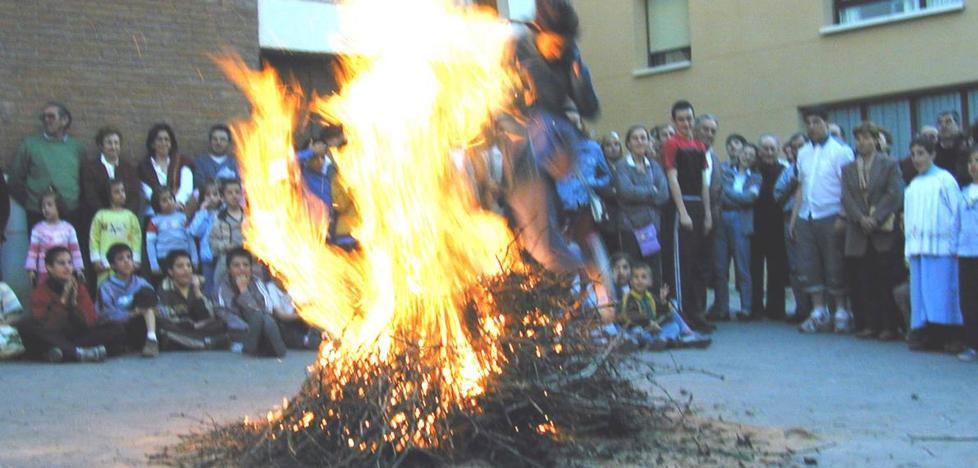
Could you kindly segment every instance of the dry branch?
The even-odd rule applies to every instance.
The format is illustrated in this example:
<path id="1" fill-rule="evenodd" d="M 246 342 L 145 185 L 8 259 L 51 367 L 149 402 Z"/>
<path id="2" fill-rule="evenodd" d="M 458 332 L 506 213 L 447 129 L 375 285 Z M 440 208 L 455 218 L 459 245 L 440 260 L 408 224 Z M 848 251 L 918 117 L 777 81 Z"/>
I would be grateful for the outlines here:
<path id="1" fill-rule="evenodd" d="M 468 319 L 471 342 L 478 344 L 482 338 L 478 324 L 478 298 L 488 295 L 506 319 L 499 346 L 505 357 L 501 372 L 486 379 L 483 393 L 468 404 L 450 405 L 438 418 L 426 419 L 423 415 L 441 404 L 438 391 L 422 391 L 417 384 L 406 398 L 391 399 L 393 392 L 403 390 L 405 380 L 418 384 L 439 365 L 430 349 L 406 346 L 404 352 L 382 363 L 362 363 L 343 372 L 350 377 L 342 385 L 334 368 L 316 363 L 297 395 L 270 421 L 233 423 L 183 437 L 181 442 L 151 457 L 153 462 L 183 466 L 365 466 L 446 465 L 479 458 L 499 466 L 550 466 L 562 446 L 589 435 L 639 430 L 634 421 L 646 419 L 651 407 L 647 395 L 634 388 L 618 371 L 621 355 L 614 352 L 618 341 L 599 346 L 592 337 L 597 315 L 592 311 L 582 311 L 580 297 L 571 294 L 571 278 L 533 269 L 526 271 L 515 270 L 488 280 L 482 290 L 474 291 Z M 423 434 L 419 437 L 408 437 L 403 434 Z M 410 344 L 411 337 L 398 337 Z"/>

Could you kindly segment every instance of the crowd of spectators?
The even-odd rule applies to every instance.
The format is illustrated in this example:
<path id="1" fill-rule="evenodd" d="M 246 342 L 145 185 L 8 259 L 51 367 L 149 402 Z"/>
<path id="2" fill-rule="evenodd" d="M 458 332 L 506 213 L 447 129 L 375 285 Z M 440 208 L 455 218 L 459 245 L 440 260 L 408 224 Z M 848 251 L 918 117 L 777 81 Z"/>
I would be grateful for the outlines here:
<path id="1" fill-rule="evenodd" d="M 673 319 L 660 311 L 673 303 L 678 323 L 704 335 L 714 331 L 718 322 L 767 320 L 793 322 L 802 333 L 850 333 L 862 339 L 907 340 L 910 349 L 946 351 L 967 362 L 978 358 L 978 294 L 975 289 L 978 257 L 978 150 L 973 136 L 962 133 L 958 113 L 941 112 L 935 126 L 924 126 L 908 148 L 890 148 L 888 131 L 867 120 L 853 129 L 854 149 L 820 108 L 803 112 L 804 130 L 781 139 L 773 133 L 762 134 L 753 141 L 734 132 L 725 141 L 726 160 L 721 160 L 713 144 L 720 121 L 709 113 L 697 116 L 691 103 L 678 100 L 671 110 L 672 123 L 653 126 L 635 125 L 626 130 L 623 141 L 615 131 L 598 139 L 606 164 L 581 164 L 581 173 L 600 200 L 564 201 L 565 223 L 570 223 L 582 205 L 600 203 L 608 215 L 594 221 L 613 260 L 608 268 L 616 282 L 609 298 L 617 305 L 616 313 L 602 313 L 607 333 L 627 332 L 633 339 L 657 347 L 659 340 L 681 346 L 680 334 L 661 326 Z M 640 289 L 618 278 L 627 267 L 649 285 Z M 729 281 L 732 262 L 739 307 L 731 307 Z M 796 309 L 786 310 L 786 288 L 792 288 Z M 649 292 L 652 284 L 666 288 L 656 297 Z M 707 287 L 714 289 L 714 302 L 707 307 Z M 638 315 L 645 317 L 641 330 L 633 329 Z M 646 313 L 635 314 L 639 297 Z"/>
<path id="2" fill-rule="evenodd" d="M 94 137 L 99 152 L 89 157 L 83 144 L 69 134 L 71 114 L 63 103 L 46 103 L 40 116 L 43 131 L 26 138 L 19 148 L 0 192 L 2 206 L 9 208 L 8 195 L 24 207 L 31 237 L 24 262 L 32 287 L 27 311 L 7 284 L 0 283 L 4 355 L 13 354 L 19 346 L 27 358 L 51 361 L 102 361 L 107 357 L 133 351 L 152 358 L 162 350 L 228 349 L 255 355 L 283 356 L 288 348 L 317 349 L 323 333 L 301 321 L 287 293 L 243 247 L 242 226 L 245 218 L 243 188 L 232 146 L 230 129 L 218 123 L 208 130 L 210 152 L 191 158 L 179 154 L 176 135 L 168 124 L 153 125 L 146 136 L 146 158 L 136 165 L 120 156 L 124 137 L 118 129 L 103 126 Z M 326 134 L 336 134 L 335 128 L 314 134 L 309 146 L 322 149 L 303 162 L 305 167 L 324 169 Z M 330 190 L 318 191 L 324 211 L 332 209 Z M 9 212 L 3 211 L 1 221 L 5 226 Z"/>
<path id="3" fill-rule="evenodd" d="M 908 148 L 891 148 L 888 131 L 867 120 L 853 129 L 854 149 L 821 108 L 803 111 L 804 130 L 784 139 L 767 132 L 753 141 L 734 132 L 725 140 L 725 160 L 714 146 L 720 122 L 683 99 L 672 105 L 669 124 L 630 126 L 623 141 L 615 131 L 597 141 L 582 121 L 599 115 L 599 102 L 576 44 L 579 22 L 571 5 L 563 0 L 538 0 L 536 21 L 517 37 L 515 60 L 533 92 L 519 96 L 512 112 L 495 116 L 485 149 L 469 151 L 458 169 L 466 174 L 482 207 L 507 217 L 528 258 L 551 270 L 576 273 L 602 323 L 594 335 L 598 341 L 617 336 L 627 344 L 652 348 L 709 346 L 718 321 L 790 321 L 804 333 L 851 333 L 863 339 L 906 340 L 911 349 L 948 351 L 967 361 L 978 360 L 978 288 L 970 288 L 978 279 L 978 153 L 974 135 L 965 135 L 956 112 L 941 112 L 935 126 L 924 126 Z M 72 117 L 64 104 L 48 103 L 40 115 L 44 132 L 25 138 L 10 168 L 9 193 L 25 208 L 32 233 L 25 265 L 34 284 L 29 313 L 21 313 L 8 287 L 0 288 L 3 328 L 15 324 L 30 358 L 99 361 L 109 355 L 137 349 L 150 358 L 163 349 L 218 349 L 281 356 L 288 347 L 315 348 L 323 334 L 300 321 L 286 291 L 242 245 L 246 195 L 226 125 L 214 125 L 208 133 L 210 152 L 191 159 L 180 154 L 174 129 L 163 123 L 150 127 L 145 144 L 146 156 L 137 166 L 119 157 L 124 138 L 119 130 L 105 126 L 94 135 L 99 154 L 86 158 L 84 145 L 68 134 Z M 314 130 L 297 155 L 311 213 L 324 218 L 325 241 L 349 251 L 360 248 L 351 231 L 358 213 L 341 183 L 331 150 L 345 144 L 341 126 Z M 728 285 L 732 262 L 739 307 L 733 309 Z M 787 311 L 786 288 L 792 288 L 796 310 Z M 6 199 L 0 201 L 0 222 L 8 216 Z M 714 289 L 714 303 L 707 305 L 707 289 Z"/>

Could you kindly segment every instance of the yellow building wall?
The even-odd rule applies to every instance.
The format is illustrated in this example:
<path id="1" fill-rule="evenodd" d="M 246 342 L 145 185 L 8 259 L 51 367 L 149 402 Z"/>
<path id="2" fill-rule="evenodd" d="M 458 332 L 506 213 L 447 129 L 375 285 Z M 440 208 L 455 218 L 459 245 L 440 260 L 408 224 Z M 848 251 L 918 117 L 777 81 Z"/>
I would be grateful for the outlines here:
<path id="1" fill-rule="evenodd" d="M 831 0 L 690 0 L 691 67 L 642 77 L 633 75 L 646 67 L 645 0 L 579 0 L 575 2 L 581 21 L 580 45 L 602 104 L 602 116 L 592 127 L 601 132 L 622 131 L 634 123 L 649 125 L 668 122 L 670 105 L 679 98 L 689 99 L 700 113 L 715 113 L 720 119 L 719 143 L 730 132 L 740 132 L 753 141 L 763 132 L 773 132 L 784 137 L 799 130 L 798 107 L 866 98 L 978 81 L 978 61 L 972 51 L 978 41 L 978 12 L 970 2 L 960 11 L 832 34 L 819 33 L 831 21 Z"/>

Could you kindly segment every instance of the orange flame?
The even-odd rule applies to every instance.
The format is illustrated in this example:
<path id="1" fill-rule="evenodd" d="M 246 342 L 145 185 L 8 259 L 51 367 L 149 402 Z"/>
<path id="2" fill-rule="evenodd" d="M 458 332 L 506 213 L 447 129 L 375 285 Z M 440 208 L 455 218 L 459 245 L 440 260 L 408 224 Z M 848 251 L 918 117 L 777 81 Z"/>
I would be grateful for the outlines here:
<path id="1" fill-rule="evenodd" d="M 484 391 L 484 378 L 499 370 L 499 350 L 475 348 L 470 342 L 461 310 L 466 294 L 484 275 L 498 273 L 513 237 L 502 218 L 478 208 L 474 192 L 448 154 L 464 148 L 483 133 L 491 114 L 505 105 L 516 87 L 516 75 L 504 66 L 510 50 L 510 29 L 488 12 L 455 8 L 449 0 L 365 0 L 344 5 L 340 24 L 347 44 L 361 55 L 342 59 L 344 76 L 340 94 L 315 100 L 313 108 L 326 121 L 342 123 L 349 143 L 332 157 L 361 218 L 352 228 L 363 249 L 354 255 L 324 245 L 324 231 L 298 189 L 300 177 L 292 148 L 292 131 L 300 98 L 286 94 L 274 71 L 253 72 L 239 60 L 223 59 L 219 63 L 253 103 L 252 120 L 234 126 L 242 174 L 249 194 L 244 236 L 246 247 L 269 264 L 286 285 L 305 321 L 325 329 L 335 339 L 321 348 L 320 365 L 353 370 L 353 362 L 384 362 L 408 344 L 434 350 L 429 356 L 440 365 L 441 372 L 416 383 L 424 393 L 436 382 L 443 402 L 461 402 Z M 479 334 L 492 338 L 503 328 L 498 314 L 481 313 Z M 414 387 L 404 387 L 402 394 L 410 394 Z"/>

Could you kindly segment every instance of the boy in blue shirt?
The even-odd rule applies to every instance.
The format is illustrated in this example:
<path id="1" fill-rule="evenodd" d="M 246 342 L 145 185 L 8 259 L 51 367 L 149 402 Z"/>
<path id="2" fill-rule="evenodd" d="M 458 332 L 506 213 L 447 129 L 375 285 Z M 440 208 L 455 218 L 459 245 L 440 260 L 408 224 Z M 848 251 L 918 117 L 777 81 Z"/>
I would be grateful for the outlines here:
<path id="1" fill-rule="evenodd" d="M 158 299 L 153 288 L 148 281 L 134 274 L 135 266 L 131 249 L 127 244 L 117 243 L 109 248 L 107 255 L 113 274 L 100 285 L 97 306 L 98 322 L 116 324 L 125 329 L 128 345 L 135 350 L 142 346 L 142 356 L 147 357 L 156 357 L 159 352 L 155 316 Z"/>

